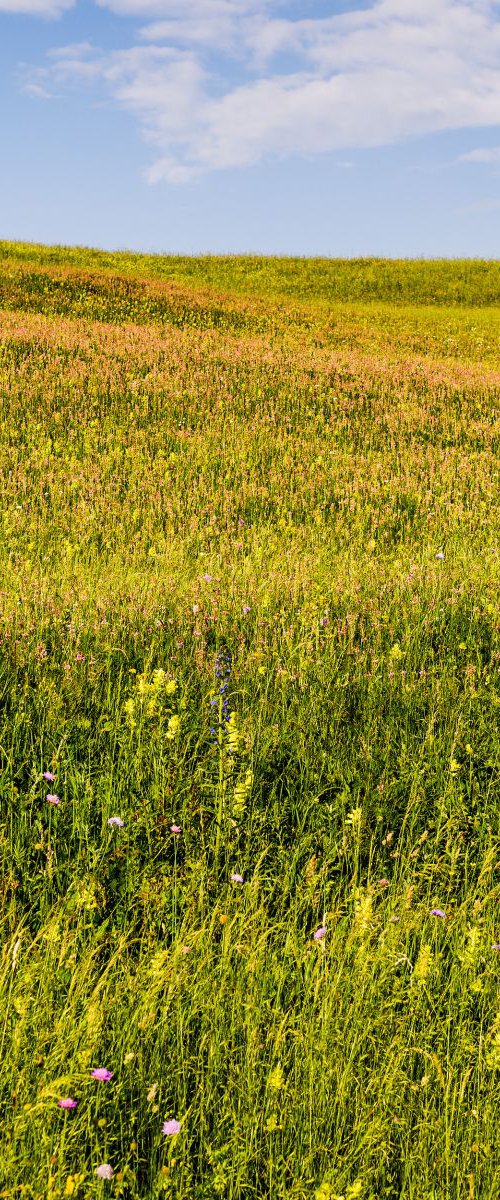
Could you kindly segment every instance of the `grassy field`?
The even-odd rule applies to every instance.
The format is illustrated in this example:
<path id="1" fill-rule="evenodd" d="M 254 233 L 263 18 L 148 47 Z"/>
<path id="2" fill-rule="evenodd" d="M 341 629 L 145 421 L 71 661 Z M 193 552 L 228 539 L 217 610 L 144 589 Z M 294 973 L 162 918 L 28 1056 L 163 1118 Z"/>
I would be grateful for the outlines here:
<path id="1" fill-rule="evenodd" d="M 500 1071 L 500 352 L 500 263 L 170 259 L 0 243 L 0 923 L 0 1198 L 145 1200 L 498 1200 Z"/>

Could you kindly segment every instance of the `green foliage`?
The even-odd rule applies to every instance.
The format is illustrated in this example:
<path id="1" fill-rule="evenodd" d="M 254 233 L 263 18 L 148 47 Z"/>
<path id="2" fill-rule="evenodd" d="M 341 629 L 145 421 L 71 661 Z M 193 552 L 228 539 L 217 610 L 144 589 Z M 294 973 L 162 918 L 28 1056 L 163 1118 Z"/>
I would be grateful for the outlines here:
<path id="1" fill-rule="evenodd" d="M 498 534 L 499 431 L 498 315 L 484 306 L 493 298 L 499 264 L 336 264 L 265 260 L 164 260 L 3 245 L 0 275 L 0 578 L 0 1054 L 0 1198 L 124 1197 L 128 1200 L 382 1200 L 496 1200 L 500 1186 L 496 1133 L 500 1083 L 499 781 L 500 634 Z M 404 307 L 430 296 L 477 308 Z M 378 303 L 353 303 L 364 278 Z M 97 1066 L 114 1072 L 109 1083 L 90 1077 Z M 79 1101 L 74 1111 L 57 1107 L 63 1096 Z M 181 1131 L 163 1135 L 162 1124 L 176 1119 Z M 113 1169 L 109 1181 L 95 1174 L 104 1163 Z"/>

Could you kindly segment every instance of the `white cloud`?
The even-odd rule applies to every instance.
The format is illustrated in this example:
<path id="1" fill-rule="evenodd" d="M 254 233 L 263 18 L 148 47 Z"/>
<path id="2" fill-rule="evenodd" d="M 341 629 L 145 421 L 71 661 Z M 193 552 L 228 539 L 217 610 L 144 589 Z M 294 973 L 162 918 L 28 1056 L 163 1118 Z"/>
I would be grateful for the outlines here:
<path id="1" fill-rule="evenodd" d="M 398 142 L 405 138 L 452 129 L 500 125 L 500 0 L 377 0 L 369 7 L 330 17 L 293 20 L 284 16 L 281 0 L 205 0 L 159 0 L 106 0 L 107 6 L 126 16 L 158 18 L 140 31 L 143 44 L 128 51 L 100 52 L 86 46 L 65 48 L 33 79 L 37 86 L 83 81 L 105 84 L 114 100 L 135 114 L 145 137 L 157 147 L 157 156 L 147 175 L 151 181 L 187 182 L 203 171 L 252 165 L 267 157 L 349 150 Z"/>
<path id="2" fill-rule="evenodd" d="M 460 155 L 456 161 L 460 163 L 472 163 L 500 165 L 500 147 L 491 147 L 489 148 L 479 148 L 467 153 Z"/>
<path id="3" fill-rule="evenodd" d="M 54 18 L 60 16 L 62 12 L 74 6 L 75 0 L 0 0 L 0 13 L 8 13 L 13 14 L 38 16 L 48 18 Z"/>

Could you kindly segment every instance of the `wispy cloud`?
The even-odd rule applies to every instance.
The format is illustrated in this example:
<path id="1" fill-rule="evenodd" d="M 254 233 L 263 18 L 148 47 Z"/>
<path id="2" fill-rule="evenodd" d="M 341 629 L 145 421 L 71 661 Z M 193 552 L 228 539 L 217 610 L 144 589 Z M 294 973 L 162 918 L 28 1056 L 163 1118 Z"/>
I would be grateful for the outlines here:
<path id="1" fill-rule="evenodd" d="M 460 163 L 472 163 L 492 165 L 496 165 L 500 166 L 500 147 L 490 147 L 488 148 L 478 148 L 472 151 L 460 155 L 456 161 Z"/>
<path id="2" fill-rule="evenodd" d="M 500 0 L 376 0 L 370 7 L 322 18 L 290 19 L 279 0 L 212 0 L 162 0 L 100 0 L 118 14 L 151 22 L 140 28 L 141 43 L 126 51 L 103 52 L 87 47 L 64 49 L 30 80 L 37 85 L 104 84 L 114 101 L 133 112 L 146 139 L 157 148 L 148 176 L 151 181 L 185 182 L 206 171 L 254 165 L 266 158 L 376 147 L 427 133 L 500 124 Z"/>
<path id="3" fill-rule="evenodd" d="M 43 17 L 51 19 L 59 17 L 64 11 L 74 6 L 75 0 L 0 0 L 0 13 L 5 13 Z"/>

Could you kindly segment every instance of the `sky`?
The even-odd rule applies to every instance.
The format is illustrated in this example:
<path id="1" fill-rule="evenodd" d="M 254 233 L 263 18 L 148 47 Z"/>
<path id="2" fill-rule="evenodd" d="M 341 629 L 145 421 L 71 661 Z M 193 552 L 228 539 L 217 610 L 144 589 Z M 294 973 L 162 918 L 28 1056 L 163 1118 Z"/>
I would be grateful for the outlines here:
<path id="1" fill-rule="evenodd" d="M 246 253 L 341 256 L 500 257 L 500 0 L 0 0 L 0 238 L 172 253 Z"/>

